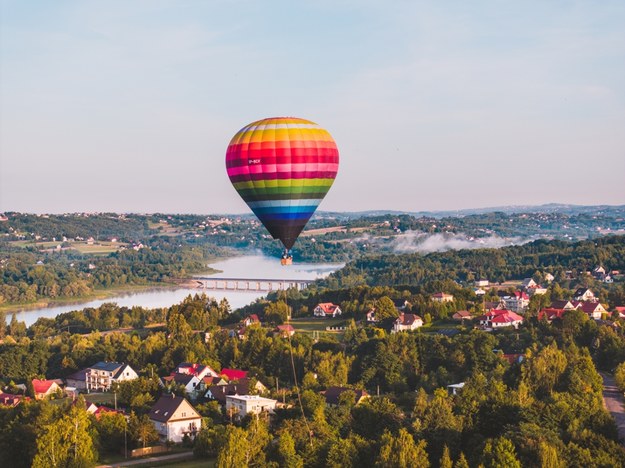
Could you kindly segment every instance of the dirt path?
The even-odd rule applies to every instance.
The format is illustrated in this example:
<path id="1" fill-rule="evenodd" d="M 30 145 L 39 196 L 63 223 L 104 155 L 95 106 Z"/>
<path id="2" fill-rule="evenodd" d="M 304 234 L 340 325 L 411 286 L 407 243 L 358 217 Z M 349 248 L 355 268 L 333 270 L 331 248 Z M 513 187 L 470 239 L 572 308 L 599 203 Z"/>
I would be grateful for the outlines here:
<path id="1" fill-rule="evenodd" d="M 612 414 L 616 422 L 621 444 L 625 445 L 625 407 L 623 395 L 617 388 L 614 378 L 610 375 L 605 373 L 601 373 L 604 388 L 603 393 L 603 399 L 605 408 Z"/>
<path id="2" fill-rule="evenodd" d="M 95 468 L 107 468 L 120 467 L 131 466 L 150 465 L 154 463 L 158 463 L 160 464 L 166 461 L 170 461 L 185 460 L 193 458 L 193 452 L 189 451 L 190 452 L 182 452 L 168 455 L 148 457 L 139 459 L 126 461 L 117 463 L 113 463 L 109 465 L 100 465 Z"/>

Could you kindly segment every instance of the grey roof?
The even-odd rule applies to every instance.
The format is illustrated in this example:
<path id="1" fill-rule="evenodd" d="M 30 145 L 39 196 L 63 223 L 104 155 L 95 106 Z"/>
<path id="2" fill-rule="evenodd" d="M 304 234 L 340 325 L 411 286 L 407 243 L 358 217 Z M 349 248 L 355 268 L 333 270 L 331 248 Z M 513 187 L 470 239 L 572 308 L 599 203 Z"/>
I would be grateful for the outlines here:
<path id="1" fill-rule="evenodd" d="M 116 371 L 124 365 L 116 362 L 102 362 L 102 361 L 97 363 L 90 367 L 90 369 L 107 371 L 110 372 L 114 372 Z"/>
<path id="2" fill-rule="evenodd" d="M 155 404 L 152 408 L 149 414 L 149 419 L 160 422 L 165 422 L 169 421 L 175 412 L 185 399 L 186 398 L 172 394 L 162 396 Z"/>

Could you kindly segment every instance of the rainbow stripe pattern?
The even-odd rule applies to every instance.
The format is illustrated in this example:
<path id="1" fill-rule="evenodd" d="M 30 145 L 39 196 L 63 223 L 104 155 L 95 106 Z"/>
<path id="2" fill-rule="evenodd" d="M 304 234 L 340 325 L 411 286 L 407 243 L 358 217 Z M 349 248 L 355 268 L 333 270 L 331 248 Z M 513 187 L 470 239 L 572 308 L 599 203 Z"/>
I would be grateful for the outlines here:
<path id="1" fill-rule="evenodd" d="M 337 146 L 330 134 L 313 122 L 303 119 L 291 117 L 277 117 L 256 121 L 244 127 L 232 138 L 226 153 L 226 169 L 233 186 L 274 238 L 280 239 L 287 249 L 291 249 L 298 236 L 332 185 L 338 171 L 339 157 Z"/>

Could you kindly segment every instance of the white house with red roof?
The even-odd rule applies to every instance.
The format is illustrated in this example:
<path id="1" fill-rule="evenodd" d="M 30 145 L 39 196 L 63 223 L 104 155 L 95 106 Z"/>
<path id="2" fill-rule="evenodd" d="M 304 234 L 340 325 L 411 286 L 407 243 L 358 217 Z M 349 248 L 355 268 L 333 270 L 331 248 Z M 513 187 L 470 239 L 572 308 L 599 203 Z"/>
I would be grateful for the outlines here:
<path id="1" fill-rule="evenodd" d="M 211 367 L 196 363 L 182 362 L 184 363 L 179 364 L 175 370 L 172 374 L 185 374 L 192 375 L 196 376 L 200 381 L 205 377 L 217 377 L 220 375 L 215 371 Z"/>
<path id="2" fill-rule="evenodd" d="M 625 306 L 616 306 L 613 314 L 614 317 L 620 319 L 624 319 L 625 317 Z"/>
<path id="3" fill-rule="evenodd" d="M 243 327 L 247 327 L 256 324 L 260 326 L 261 322 L 257 314 L 252 314 L 248 316 L 241 320 L 241 324 Z"/>
<path id="4" fill-rule="evenodd" d="M 584 312 L 591 318 L 595 320 L 599 320 L 602 318 L 602 314 L 607 312 L 605 308 L 603 307 L 601 303 L 597 302 L 579 302 L 579 308 Z"/>
<path id="5" fill-rule="evenodd" d="M 36 400 L 42 400 L 56 393 L 60 388 L 56 381 L 52 380 L 45 380 L 33 379 L 32 382 L 34 390 L 34 395 Z"/>
<path id="6" fill-rule="evenodd" d="M 400 313 L 399 317 L 395 321 L 392 328 L 391 333 L 395 333 L 403 331 L 411 331 L 423 326 L 423 320 L 418 315 L 409 313 Z"/>
<path id="7" fill-rule="evenodd" d="M 321 317 L 325 317 L 327 318 L 341 316 L 342 312 L 339 306 L 332 303 L 319 303 L 315 308 L 313 312 L 314 316 Z"/>
<path id="8" fill-rule="evenodd" d="M 512 311 L 504 309 L 502 310 L 493 310 L 478 318 L 481 326 L 486 329 L 493 329 L 512 326 L 512 327 L 516 328 L 523 323 L 523 317 Z"/>

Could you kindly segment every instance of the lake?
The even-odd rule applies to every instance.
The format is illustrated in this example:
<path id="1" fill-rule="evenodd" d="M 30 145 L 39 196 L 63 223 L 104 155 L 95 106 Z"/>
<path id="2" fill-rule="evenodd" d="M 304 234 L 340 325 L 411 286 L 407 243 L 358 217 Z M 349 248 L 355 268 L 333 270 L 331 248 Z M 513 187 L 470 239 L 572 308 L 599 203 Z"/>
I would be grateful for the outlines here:
<path id="1" fill-rule="evenodd" d="M 221 271 L 213 276 L 233 278 L 249 278 L 294 279 L 311 280 L 323 278 L 342 267 L 342 264 L 329 264 L 295 263 L 289 266 L 281 266 L 279 258 L 272 258 L 260 255 L 235 257 L 210 264 L 211 267 Z M 167 307 L 180 302 L 190 294 L 203 293 L 202 289 L 165 287 L 136 292 L 122 293 L 107 298 L 32 309 L 25 308 L 15 312 L 18 320 L 25 322 L 28 327 L 41 317 L 52 318 L 62 313 L 87 308 L 96 308 L 105 303 L 113 302 L 125 307 L 140 306 L 146 308 L 154 308 Z M 226 298 L 233 309 L 239 308 L 252 302 L 257 298 L 265 296 L 267 292 L 251 291 L 231 291 L 205 291 L 207 295 L 214 297 L 218 300 Z M 6 320 L 10 320 L 12 313 L 8 313 Z M 205 274 L 196 276 L 209 276 Z"/>

